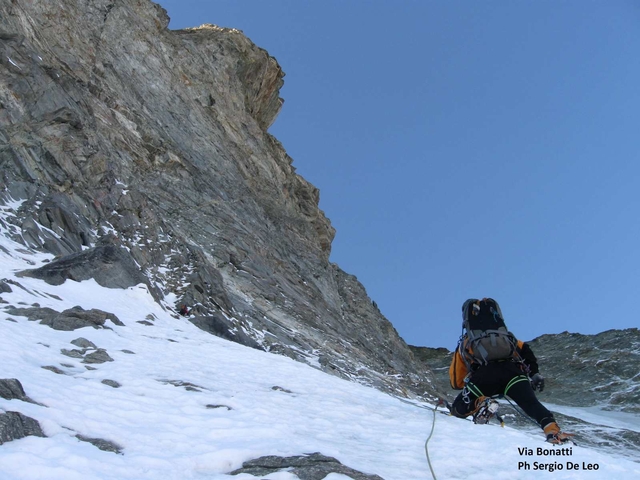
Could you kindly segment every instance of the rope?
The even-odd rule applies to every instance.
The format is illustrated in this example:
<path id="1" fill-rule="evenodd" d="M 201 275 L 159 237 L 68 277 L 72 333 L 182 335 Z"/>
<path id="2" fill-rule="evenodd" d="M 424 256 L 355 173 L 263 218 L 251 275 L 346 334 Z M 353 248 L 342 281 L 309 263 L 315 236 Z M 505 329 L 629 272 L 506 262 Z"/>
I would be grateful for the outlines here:
<path id="1" fill-rule="evenodd" d="M 426 456 L 431 474 L 432 475 L 434 480 L 437 480 L 435 473 L 432 466 L 429 454 L 428 448 L 428 444 L 433 434 L 435 426 L 436 417 L 437 409 L 437 405 L 436 405 L 434 410 L 433 411 L 433 419 L 430 433 L 425 443 L 425 448 Z"/>
<path id="2" fill-rule="evenodd" d="M 434 480 L 437 480 L 437 478 L 432 465 L 429 453 L 428 446 L 429 442 L 433 435 L 435 427 L 436 420 L 436 416 L 438 405 L 437 405 L 432 409 L 426 406 L 414 405 L 415 406 L 432 410 L 433 416 L 431 430 L 427 439 L 425 443 L 425 451 L 428 464 L 431 474 Z M 515 411 L 523 417 L 529 421 L 537 426 L 539 426 L 537 423 L 525 414 L 515 405 L 511 401 L 505 394 L 500 394 L 492 397 L 493 398 L 504 398 Z M 404 400 L 400 399 L 406 403 L 412 404 Z M 504 426 L 503 422 L 500 423 Z"/>
<path id="3" fill-rule="evenodd" d="M 511 402 L 509 398 L 507 396 L 503 396 L 503 397 L 518 414 L 519 414 L 533 424 L 539 427 L 540 426 L 537 422 L 532 419 L 527 415 L 519 408 Z"/>

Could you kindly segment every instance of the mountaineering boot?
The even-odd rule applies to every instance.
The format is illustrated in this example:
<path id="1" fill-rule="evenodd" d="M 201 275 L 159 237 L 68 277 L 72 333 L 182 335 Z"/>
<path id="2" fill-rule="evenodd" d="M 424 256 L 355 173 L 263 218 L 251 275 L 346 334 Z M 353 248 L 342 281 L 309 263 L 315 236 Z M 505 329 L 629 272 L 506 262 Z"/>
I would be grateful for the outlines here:
<path id="1" fill-rule="evenodd" d="M 556 422 L 552 422 L 544 427 L 544 432 L 546 435 L 546 441 L 553 444 L 562 444 L 568 441 L 571 441 L 571 437 L 575 436 L 572 434 L 562 432 Z"/>
<path id="2" fill-rule="evenodd" d="M 473 415 L 473 422 L 477 424 L 484 424 L 488 423 L 490 419 L 496 416 L 499 406 L 498 402 L 490 398 L 486 397 L 479 397 L 476 401 L 476 410 Z"/>

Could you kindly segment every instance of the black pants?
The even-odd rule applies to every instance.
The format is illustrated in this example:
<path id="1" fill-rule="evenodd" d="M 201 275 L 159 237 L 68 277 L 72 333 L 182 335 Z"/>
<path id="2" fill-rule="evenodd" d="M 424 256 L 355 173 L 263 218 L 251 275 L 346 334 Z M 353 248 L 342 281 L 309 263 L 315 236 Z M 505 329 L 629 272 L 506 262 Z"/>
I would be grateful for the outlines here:
<path id="1" fill-rule="evenodd" d="M 467 385 L 454 401 L 452 405 L 451 414 L 463 418 L 472 414 L 475 408 L 476 399 L 482 396 L 490 397 L 496 395 L 507 395 L 528 415 L 537 421 L 542 429 L 548 424 L 555 421 L 552 413 L 539 402 L 531 386 L 527 376 L 517 363 L 506 361 L 493 363 L 479 367 L 472 375 Z"/>

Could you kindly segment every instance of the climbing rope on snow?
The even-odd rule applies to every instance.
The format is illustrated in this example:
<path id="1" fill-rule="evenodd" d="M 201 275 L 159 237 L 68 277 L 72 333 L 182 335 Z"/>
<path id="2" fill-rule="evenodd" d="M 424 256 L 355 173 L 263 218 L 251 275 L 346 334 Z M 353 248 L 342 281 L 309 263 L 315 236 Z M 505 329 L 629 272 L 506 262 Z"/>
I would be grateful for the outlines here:
<path id="1" fill-rule="evenodd" d="M 432 412 L 433 414 L 433 419 L 430 433 L 425 443 L 425 451 L 428 464 L 432 475 L 434 480 L 438 480 L 433 469 L 429 455 L 428 444 L 433 434 L 435 426 L 437 409 L 439 404 L 438 402 Z"/>
<path id="2" fill-rule="evenodd" d="M 419 405 L 402 398 L 396 397 L 399 400 L 404 403 L 406 403 L 415 407 L 426 409 L 432 411 L 433 416 L 431 430 L 425 442 L 425 451 L 427 460 L 429 467 L 433 480 L 437 480 L 437 478 L 432 465 L 429 454 L 428 446 L 429 442 L 433 435 L 435 427 L 436 417 L 437 413 L 450 415 L 444 411 L 438 411 L 438 405 L 445 405 L 450 411 L 450 407 L 447 401 L 442 399 L 439 399 L 438 403 L 433 407 L 426 405 Z"/>

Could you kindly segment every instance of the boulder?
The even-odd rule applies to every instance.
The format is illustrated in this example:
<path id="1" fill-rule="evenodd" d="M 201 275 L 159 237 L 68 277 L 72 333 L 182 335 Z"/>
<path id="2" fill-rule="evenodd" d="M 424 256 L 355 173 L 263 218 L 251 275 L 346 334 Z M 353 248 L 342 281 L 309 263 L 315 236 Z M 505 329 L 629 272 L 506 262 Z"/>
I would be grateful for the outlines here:
<path id="1" fill-rule="evenodd" d="M 243 467 L 232 472 L 231 475 L 236 475 L 244 473 L 256 476 L 266 476 L 276 472 L 285 471 L 289 472 L 297 476 L 301 480 L 321 480 L 331 473 L 335 473 L 344 475 L 354 480 L 383 480 L 381 476 L 363 473 L 344 465 L 335 458 L 326 456 L 316 452 L 316 453 L 288 457 L 272 456 L 265 456 L 243 463 Z"/>
<path id="2" fill-rule="evenodd" d="M 27 436 L 33 436 L 46 437 L 38 421 L 32 418 L 26 416 L 21 413 L 12 411 L 10 411 L 0 414 L 0 445 L 10 441 L 23 438 Z"/>
<path id="3" fill-rule="evenodd" d="M 105 328 L 106 321 L 109 320 L 114 324 L 120 326 L 125 326 L 114 314 L 97 309 L 84 310 L 82 307 L 78 306 L 59 312 L 47 307 L 36 307 L 18 308 L 12 306 L 5 309 L 11 315 L 24 316 L 33 321 L 40 320 L 42 325 L 46 325 L 56 330 L 71 331 L 84 327 Z"/>

